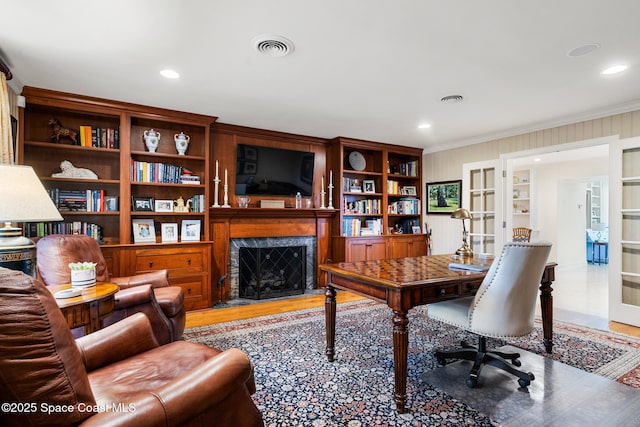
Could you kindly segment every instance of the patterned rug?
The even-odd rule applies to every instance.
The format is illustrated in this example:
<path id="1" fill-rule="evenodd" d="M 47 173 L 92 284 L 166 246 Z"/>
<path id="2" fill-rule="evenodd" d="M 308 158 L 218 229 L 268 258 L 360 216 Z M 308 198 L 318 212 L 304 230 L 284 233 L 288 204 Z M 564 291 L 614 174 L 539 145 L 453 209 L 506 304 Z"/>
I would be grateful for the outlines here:
<path id="1" fill-rule="evenodd" d="M 324 308 L 317 308 L 190 329 L 183 334 L 185 339 L 221 349 L 237 347 L 245 351 L 254 364 L 257 389 L 254 399 L 264 418 L 266 426 L 351 426 L 493 426 L 498 425 L 486 415 L 424 382 L 422 373 L 438 367 L 433 352 L 435 348 L 456 346 L 465 335 L 461 330 L 430 319 L 426 315 L 426 307 L 418 307 L 409 311 L 408 400 L 408 414 L 399 414 L 395 411 L 391 322 L 391 311 L 385 305 L 369 301 L 358 301 L 338 305 L 336 320 L 336 359 L 332 364 L 326 360 Z M 488 340 L 488 346 L 513 345 L 592 373 L 640 388 L 640 340 L 559 322 L 554 323 L 554 353 L 546 356 L 542 343 L 541 325 L 538 321 L 531 335 L 515 340 Z M 474 338 L 470 335 L 465 338 L 473 343 Z"/>

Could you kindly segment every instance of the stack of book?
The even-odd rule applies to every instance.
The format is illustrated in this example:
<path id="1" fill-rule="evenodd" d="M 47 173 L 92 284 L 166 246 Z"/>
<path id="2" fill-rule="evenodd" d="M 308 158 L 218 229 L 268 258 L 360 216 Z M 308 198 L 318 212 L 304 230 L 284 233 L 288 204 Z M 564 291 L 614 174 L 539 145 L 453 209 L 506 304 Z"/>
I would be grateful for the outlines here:
<path id="1" fill-rule="evenodd" d="M 190 174 L 184 174 L 184 173 L 180 175 L 180 183 L 183 184 L 189 184 L 200 185 L 201 183 L 200 177 L 196 175 Z"/>
<path id="2" fill-rule="evenodd" d="M 55 188 L 49 190 L 50 197 L 60 212 L 105 212 L 105 192 L 103 189 L 95 190 L 67 190 Z"/>

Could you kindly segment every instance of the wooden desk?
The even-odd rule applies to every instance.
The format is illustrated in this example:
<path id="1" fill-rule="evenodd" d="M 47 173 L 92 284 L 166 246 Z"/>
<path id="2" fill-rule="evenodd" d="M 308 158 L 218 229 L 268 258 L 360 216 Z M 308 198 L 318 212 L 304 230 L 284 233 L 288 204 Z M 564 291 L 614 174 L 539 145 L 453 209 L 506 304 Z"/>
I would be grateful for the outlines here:
<path id="1" fill-rule="evenodd" d="M 328 283 L 325 293 L 326 339 L 326 355 L 330 362 L 334 360 L 335 346 L 336 289 L 348 290 L 387 304 L 392 310 L 395 383 L 395 391 L 394 396 L 399 413 L 405 413 L 406 393 L 408 342 L 408 311 L 415 306 L 473 295 L 481 283 L 486 273 L 455 270 L 448 269 L 449 263 L 462 261 L 453 261 L 451 255 L 436 255 L 411 258 L 405 258 L 330 264 L 321 265 L 320 269 L 328 273 Z M 547 263 L 540 285 L 544 342 L 546 351 L 550 353 L 552 349 L 552 290 L 551 285 L 554 279 L 556 263 Z M 483 261 L 473 258 L 464 261 L 473 264 L 489 264 L 493 261 Z"/>
<path id="2" fill-rule="evenodd" d="M 66 319 L 70 329 L 80 327 L 84 327 L 84 331 L 85 335 L 96 331 L 102 328 L 103 324 L 103 319 L 110 315 L 115 310 L 115 293 L 120 289 L 117 285 L 110 283 L 97 283 L 96 286 L 83 290 L 80 296 L 62 299 L 56 298 L 57 303 Z M 48 287 L 53 294 L 59 291 L 71 288 L 70 283 L 65 285 L 53 286 Z"/>

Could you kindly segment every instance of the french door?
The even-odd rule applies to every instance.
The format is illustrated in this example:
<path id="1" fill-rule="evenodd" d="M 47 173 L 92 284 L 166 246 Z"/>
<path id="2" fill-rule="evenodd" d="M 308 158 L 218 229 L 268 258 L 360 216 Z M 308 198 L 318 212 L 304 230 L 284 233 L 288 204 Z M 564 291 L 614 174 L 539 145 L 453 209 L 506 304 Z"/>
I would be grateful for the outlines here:
<path id="1" fill-rule="evenodd" d="M 469 226 L 469 244 L 474 254 L 487 253 L 496 255 L 502 249 L 503 239 L 503 210 L 502 189 L 503 185 L 502 160 L 495 160 L 463 164 L 463 183 L 462 206 L 470 211 L 472 215 Z"/>
<path id="2" fill-rule="evenodd" d="M 610 185 L 609 274 L 609 306 L 610 320 L 640 327 L 640 137 L 619 140 L 610 144 Z"/>

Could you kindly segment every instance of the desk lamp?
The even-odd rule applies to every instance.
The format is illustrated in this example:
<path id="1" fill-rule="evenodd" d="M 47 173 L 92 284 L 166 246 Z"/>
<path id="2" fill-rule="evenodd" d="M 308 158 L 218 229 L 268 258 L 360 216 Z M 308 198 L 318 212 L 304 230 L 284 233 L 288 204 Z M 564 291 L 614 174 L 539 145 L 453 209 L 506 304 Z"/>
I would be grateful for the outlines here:
<path id="1" fill-rule="evenodd" d="M 0 164 L 0 223 L 4 223 L 4 227 L 0 229 L 0 266 L 21 271 L 34 277 L 36 273 L 36 248 L 34 242 L 22 235 L 22 229 L 12 226 L 11 222 L 26 222 L 59 221 L 63 219 L 33 169 L 29 166 L 24 166 Z"/>
<path id="2" fill-rule="evenodd" d="M 465 226 L 465 219 L 472 219 L 471 213 L 466 209 L 462 208 L 458 208 L 452 213 L 451 218 L 458 219 L 462 220 L 463 228 L 463 243 L 461 247 L 456 251 L 456 254 L 465 257 L 470 257 L 474 255 L 468 244 L 467 239 L 468 233 Z"/>

